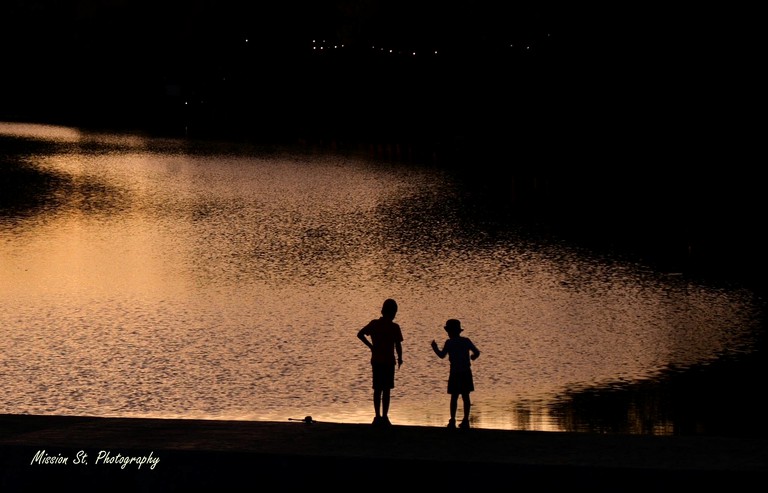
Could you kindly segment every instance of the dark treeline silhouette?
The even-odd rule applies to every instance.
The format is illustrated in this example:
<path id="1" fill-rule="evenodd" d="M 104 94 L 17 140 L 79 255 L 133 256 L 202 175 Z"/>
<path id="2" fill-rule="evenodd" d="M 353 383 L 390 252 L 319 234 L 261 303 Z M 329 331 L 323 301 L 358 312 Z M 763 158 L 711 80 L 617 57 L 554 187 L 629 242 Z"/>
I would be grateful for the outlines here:
<path id="1" fill-rule="evenodd" d="M 417 146 L 437 150 L 442 164 L 474 180 L 477 203 L 497 210 L 510 202 L 562 234 L 619 249 L 642 249 L 644 255 L 675 270 L 688 261 L 760 280 L 765 270 L 758 224 L 764 193 L 752 165 L 757 132 L 750 117 L 757 71 L 749 14 L 710 9 L 659 12 L 616 7 L 590 10 L 542 4 L 526 9 L 482 0 L 468 10 L 433 2 L 387 2 L 301 1 L 277 2 L 194 1 L 76 2 L 10 0 L 0 3 L 0 42 L 7 47 L 0 65 L 0 119 L 38 121 L 100 127 L 138 129 L 191 137 L 219 137 L 269 141 L 315 140 Z M 530 201 L 511 201 L 509 172 L 537 184 L 525 191 Z"/>
<path id="2" fill-rule="evenodd" d="M 546 36 L 553 23 L 546 12 L 495 8 L 483 1 L 471 11 L 460 11 L 435 2 L 291 2 L 268 3 L 220 2 L 24 2 L 11 0 L 0 7 L 1 41 L 14 48 L 3 61 L 4 76 L 0 100 L 4 118 L 47 120 L 78 124 L 192 131 L 198 134 L 284 136 L 314 136 L 428 139 L 453 137 L 457 126 L 475 129 L 486 120 L 501 124 L 494 114 L 517 109 L 540 83 L 523 84 L 535 73 L 521 46 L 535 42 L 537 57 L 544 57 L 554 44 Z M 345 47 L 328 56 L 319 55 L 315 42 Z M 386 49 L 386 57 L 372 48 Z M 529 94 L 523 98 L 518 90 L 527 90 Z"/>
<path id="3" fill-rule="evenodd" d="M 650 9 L 565 7 L 543 2 L 527 7 L 483 0 L 466 8 L 440 2 L 295 0 L 284 2 L 189 1 L 77 2 L 7 0 L 0 5 L 0 41 L 12 48 L 4 53 L 0 106 L 3 117 L 50 119 L 100 125 L 179 127 L 204 131 L 265 133 L 396 133 L 403 138 L 443 139 L 495 130 L 492 138 L 539 126 L 562 137 L 578 129 L 582 137 L 596 132 L 623 135 L 618 131 L 646 117 L 665 127 L 652 136 L 658 139 L 692 124 L 705 129 L 702 119 L 717 127 L 730 108 L 724 101 L 742 97 L 743 91 L 723 93 L 749 82 L 752 64 L 748 62 L 748 14 L 699 9 L 695 12 L 665 8 L 663 15 Z M 315 39 L 345 46 L 344 54 L 330 60 L 310 56 Z M 373 46 L 404 52 L 402 58 L 360 56 Z M 418 61 L 408 60 L 407 52 L 431 53 L 438 50 L 438 61 L 418 55 Z"/>

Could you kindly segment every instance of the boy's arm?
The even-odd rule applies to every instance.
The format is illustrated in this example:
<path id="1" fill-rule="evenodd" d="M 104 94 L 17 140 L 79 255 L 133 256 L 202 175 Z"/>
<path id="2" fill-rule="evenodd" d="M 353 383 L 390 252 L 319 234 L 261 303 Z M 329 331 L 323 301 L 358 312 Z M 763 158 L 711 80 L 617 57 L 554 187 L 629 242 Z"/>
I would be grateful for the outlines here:
<path id="1" fill-rule="evenodd" d="M 365 334 L 365 328 L 363 328 L 357 333 L 357 337 L 370 349 L 372 349 L 373 348 L 372 344 L 368 339 Z"/>
<path id="2" fill-rule="evenodd" d="M 402 356 L 402 345 L 400 341 L 397 341 L 395 345 L 395 349 L 397 354 L 397 359 L 398 369 L 402 364 L 403 363 Z"/>

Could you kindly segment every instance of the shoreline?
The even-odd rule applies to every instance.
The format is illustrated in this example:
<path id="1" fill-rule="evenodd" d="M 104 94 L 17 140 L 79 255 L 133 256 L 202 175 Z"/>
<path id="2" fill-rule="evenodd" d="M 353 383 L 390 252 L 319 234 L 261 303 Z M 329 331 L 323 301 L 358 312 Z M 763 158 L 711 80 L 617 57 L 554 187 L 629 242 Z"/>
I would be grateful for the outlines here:
<path id="1" fill-rule="evenodd" d="M 680 487 L 711 486 L 715 482 L 732 488 L 766 478 L 768 471 L 768 440 L 757 438 L 617 435 L 478 429 L 454 430 L 432 427 L 396 425 L 383 429 L 364 424 L 234 421 L 22 415 L 0 415 L 0 489 L 14 491 L 31 487 L 96 486 L 125 491 L 180 491 L 191 487 L 234 488 L 243 485 L 256 485 L 289 487 L 362 485 L 380 479 L 397 484 L 429 481 L 438 486 L 493 487 L 508 482 L 544 487 L 588 487 L 593 491 Z M 382 478 L 382 466 L 392 473 Z"/>

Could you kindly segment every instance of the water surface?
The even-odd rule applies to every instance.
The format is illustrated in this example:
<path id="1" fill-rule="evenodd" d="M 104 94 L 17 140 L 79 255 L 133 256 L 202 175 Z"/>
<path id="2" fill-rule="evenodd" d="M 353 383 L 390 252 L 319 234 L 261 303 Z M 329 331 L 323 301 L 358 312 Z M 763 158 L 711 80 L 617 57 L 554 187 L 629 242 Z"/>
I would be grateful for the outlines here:
<path id="1" fill-rule="evenodd" d="M 760 316 L 756 296 L 748 290 L 700 284 L 674 272 L 658 272 L 645 265 L 599 255 L 561 242 L 536 239 L 514 224 L 491 225 L 478 220 L 457 176 L 438 167 L 385 159 L 375 153 L 281 148 L 154 138 L 137 135 L 89 132 L 67 127 L 0 123 L 0 139 L 8 161 L 41 180 L 25 181 L 36 198 L 0 211 L 0 352 L 5 391 L 0 399 L 0 413 L 278 420 L 312 415 L 317 421 L 370 422 L 373 413 L 368 350 L 355 336 L 360 327 L 378 315 L 383 299 L 393 297 L 401 307 L 396 319 L 404 330 L 404 364 L 397 374 L 391 409 L 393 423 L 443 426 L 448 419 L 447 362 L 432 354 L 430 340 L 444 341 L 443 321 L 457 317 L 483 355 L 474 363 L 473 425 L 485 428 L 553 430 L 568 428 L 551 410 L 570 393 L 653 380 L 668 369 L 704 365 L 725 355 L 753 352 Z"/>

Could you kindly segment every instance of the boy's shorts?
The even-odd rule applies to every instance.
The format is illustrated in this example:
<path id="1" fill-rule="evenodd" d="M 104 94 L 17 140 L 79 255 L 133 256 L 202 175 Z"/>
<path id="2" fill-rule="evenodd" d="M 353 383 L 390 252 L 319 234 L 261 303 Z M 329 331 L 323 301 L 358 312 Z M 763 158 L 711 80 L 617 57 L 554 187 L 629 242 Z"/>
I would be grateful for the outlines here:
<path id="1" fill-rule="evenodd" d="M 395 366 L 394 364 L 390 364 L 372 363 L 372 377 L 373 389 L 380 390 L 390 389 L 394 388 Z"/>

